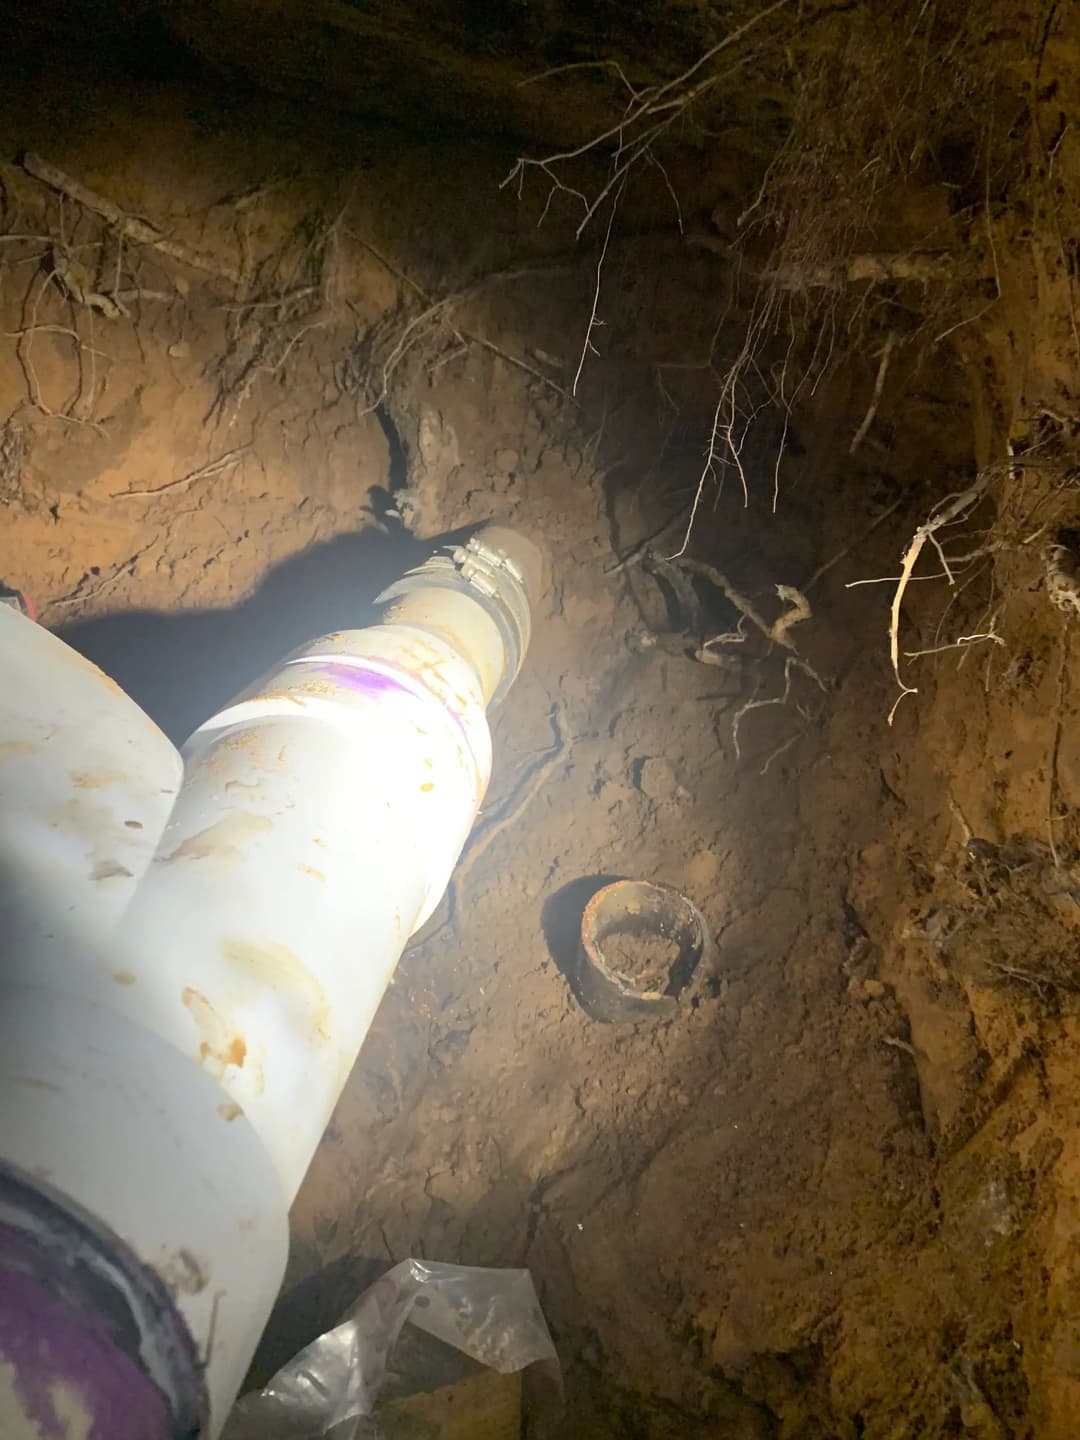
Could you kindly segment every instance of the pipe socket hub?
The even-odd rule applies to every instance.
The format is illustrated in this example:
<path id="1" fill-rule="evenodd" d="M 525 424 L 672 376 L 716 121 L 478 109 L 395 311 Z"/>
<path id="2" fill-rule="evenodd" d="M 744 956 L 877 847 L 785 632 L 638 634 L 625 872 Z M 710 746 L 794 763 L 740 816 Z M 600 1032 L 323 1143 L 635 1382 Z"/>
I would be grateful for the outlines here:
<path id="1" fill-rule="evenodd" d="M 531 637 L 531 611 L 544 589 L 544 560 L 541 551 L 525 536 L 505 526 L 489 525 L 477 532 L 465 543 L 436 554 L 380 594 L 377 604 L 400 600 L 423 589 L 436 588 L 467 594 L 481 606 L 497 627 L 506 654 L 502 673 L 489 704 L 497 705 L 507 694 L 521 667 Z"/>

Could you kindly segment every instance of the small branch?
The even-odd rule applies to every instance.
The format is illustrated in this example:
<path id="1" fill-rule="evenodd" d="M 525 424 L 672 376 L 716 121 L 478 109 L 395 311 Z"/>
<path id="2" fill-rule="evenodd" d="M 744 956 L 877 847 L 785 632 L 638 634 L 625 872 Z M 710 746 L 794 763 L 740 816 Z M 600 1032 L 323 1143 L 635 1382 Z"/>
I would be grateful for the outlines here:
<path id="1" fill-rule="evenodd" d="M 393 375 L 397 367 L 417 340 L 420 328 L 434 322 L 439 324 L 459 297 L 449 296 L 430 304 L 405 326 L 383 363 L 380 391 L 360 414 L 364 416 L 375 413 L 386 400 Z"/>
<path id="2" fill-rule="evenodd" d="M 759 776 L 765 776 L 774 762 L 789 750 L 802 736 L 804 732 L 801 728 L 781 744 L 767 757 L 759 772 Z"/>
<path id="3" fill-rule="evenodd" d="M 457 325 L 450 319 L 453 306 L 461 304 L 488 285 L 539 275 L 564 274 L 565 267 L 522 266 L 481 276 L 462 291 L 432 302 L 422 287 L 361 236 L 353 237 L 385 268 L 424 303 L 425 309 L 407 324 L 383 364 L 381 387 L 377 398 L 362 411 L 364 416 L 375 412 L 386 399 L 394 371 L 420 337 L 416 332 L 425 324 L 446 322 L 452 325 L 453 334 L 460 344 L 474 344 L 528 375 L 569 403 L 575 403 L 569 392 L 537 368 L 486 338 Z"/>
<path id="4" fill-rule="evenodd" d="M 593 329 L 604 323 L 598 319 L 598 309 L 601 286 L 602 271 L 610 240 L 614 219 L 625 184 L 625 179 L 614 195 L 597 264 L 592 305 L 581 354 L 570 392 L 575 398 L 586 358 L 590 351 L 597 353 L 591 339 Z"/>
<path id="5" fill-rule="evenodd" d="M 21 339 L 36 333 L 50 333 L 63 335 L 74 340 L 80 349 L 90 352 L 93 348 L 84 342 L 76 330 L 70 327 L 53 324 L 37 323 L 17 330 L 0 332 L 6 338 Z M 113 359 L 100 350 L 95 350 L 95 353 L 105 359 Z"/>
<path id="6" fill-rule="evenodd" d="M 135 565 L 144 556 L 159 542 L 157 536 L 144 547 L 118 565 L 104 578 L 93 576 L 89 571 L 70 592 L 54 601 L 45 602 L 44 611 L 65 608 L 72 605 L 82 605 L 105 594 L 121 579 L 130 576 Z M 93 578 L 98 579 L 99 583 L 87 589 L 87 581 Z"/>
<path id="7" fill-rule="evenodd" d="M 123 563 L 93 588 L 85 589 L 85 579 L 69 594 L 47 604 L 46 609 L 58 609 L 87 602 L 105 593 L 125 575 L 129 573 L 135 557 Z"/>
<path id="8" fill-rule="evenodd" d="M 576 404 L 573 396 L 549 377 L 526 361 L 501 348 L 493 342 L 470 331 L 460 330 L 459 333 L 465 341 L 486 350 L 529 376 L 570 404 Z"/>
<path id="9" fill-rule="evenodd" d="M 882 1037 L 882 1043 L 907 1054 L 917 1061 L 918 1057 L 918 1053 L 912 1044 L 899 1037 L 889 1035 Z"/>
<path id="10" fill-rule="evenodd" d="M 38 322 L 37 317 L 40 306 L 53 278 L 52 270 L 42 276 L 35 295 L 33 278 L 24 305 L 24 315 L 28 312 L 29 323 L 14 332 L 5 332 L 16 339 L 15 351 L 26 382 L 29 401 L 43 416 L 72 424 L 88 426 L 101 436 L 105 434 L 103 427 L 90 418 L 84 418 L 74 412 L 83 396 L 81 357 L 84 349 L 91 350 L 82 339 L 77 330 L 64 326 L 56 326 Z M 59 333 L 74 340 L 79 377 L 79 387 L 73 401 L 63 410 L 55 410 L 45 402 L 32 354 L 34 338 L 38 332 Z"/>
<path id="11" fill-rule="evenodd" d="M 685 512 L 679 511 L 656 530 L 634 545 L 614 564 L 605 569 L 604 574 L 609 575 L 626 570 L 643 561 L 652 547 L 665 538 L 682 522 Z"/>
<path id="12" fill-rule="evenodd" d="M 790 424 L 790 407 L 785 404 L 783 427 L 780 441 L 777 447 L 774 465 L 772 511 L 773 515 L 777 514 L 780 489 L 780 469 L 787 442 Z"/>
<path id="13" fill-rule="evenodd" d="M 849 447 L 849 454 L 854 454 L 865 438 L 876 416 L 882 395 L 892 352 L 897 340 L 896 331 L 890 331 L 883 347 L 870 405 L 862 422 L 855 433 Z"/>
<path id="14" fill-rule="evenodd" d="M 517 88 L 521 89 L 554 77 L 573 72 L 588 70 L 607 69 L 614 72 L 629 92 L 633 100 L 638 100 L 645 92 L 636 91 L 626 76 L 619 62 L 612 59 L 605 59 L 596 61 L 578 61 L 556 66 L 517 82 Z"/>
<path id="15" fill-rule="evenodd" d="M 793 644 L 788 641 L 788 632 L 795 626 L 812 618 L 812 610 L 804 594 L 794 587 L 780 584 L 776 586 L 777 597 L 788 603 L 790 608 L 779 617 L 770 628 L 770 637 L 773 641 L 794 650 Z"/>
<path id="16" fill-rule="evenodd" d="M 717 443 L 720 431 L 722 406 L 726 397 L 726 387 L 721 390 L 713 415 L 708 445 L 703 466 L 697 482 L 683 538 L 679 549 L 668 558 L 673 561 L 681 560 L 686 554 L 706 484 L 714 472 Z"/>
<path id="17" fill-rule="evenodd" d="M 153 497 L 198 481 L 209 478 L 235 466 L 252 448 L 251 444 L 246 444 L 219 457 L 215 460 L 183 476 L 155 488 L 130 490 L 113 492 L 113 498 Z"/>
<path id="18" fill-rule="evenodd" d="M 306 285 L 281 294 L 262 299 L 236 303 L 224 304 L 216 308 L 233 313 L 245 313 L 261 309 L 279 309 L 307 299 L 319 293 L 319 287 L 314 285 Z"/>
<path id="19" fill-rule="evenodd" d="M 1047 979 L 1021 967 L 1004 963 L 995 959 L 990 959 L 988 963 L 992 969 L 1009 979 L 1030 987 L 1045 1001 L 1055 988 L 1053 982 Z"/>
<path id="20" fill-rule="evenodd" d="M 922 525 L 918 527 L 902 559 L 901 572 L 891 603 L 889 633 L 891 663 L 900 692 L 888 715 L 888 725 L 892 724 L 898 707 L 905 695 L 917 693 L 917 687 L 908 686 L 901 676 L 899 634 L 902 602 L 915 567 L 926 543 L 933 540 L 939 530 L 962 519 L 979 503 L 992 478 L 992 472 L 988 470 L 978 475 L 972 485 L 947 501 Z M 954 579 L 945 564 L 946 572 L 951 584 Z"/>
<path id="21" fill-rule="evenodd" d="M 631 167 L 648 156 L 651 146 L 702 96 L 717 85 L 721 76 L 707 69 L 713 60 L 794 0 L 774 0 L 721 38 L 684 71 L 666 83 L 635 92 L 619 71 L 632 97 L 620 119 L 575 147 L 540 158 L 519 156 L 502 183 L 501 189 L 516 183 L 519 196 L 526 169 L 537 169 L 548 179 L 555 190 L 563 190 L 581 202 L 585 213 L 578 229 L 579 236 L 608 195 L 624 181 Z M 591 201 L 582 191 L 563 181 L 556 168 L 611 144 L 614 148 L 610 177 Z"/>
<path id="22" fill-rule="evenodd" d="M 722 663 L 717 659 L 710 653 L 714 647 L 723 647 L 745 644 L 748 637 L 745 628 L 745 617 L 740 616 L 735 630 L 720 633 L 703 642 L 701 648 L 696 657 L 701 663 Z"/>
<path id="23" fill-rule="evenodd" d="M 708 481 L 714 474 L 719 457 L 718 448 L 722 440 L 740 480 L 745 506 L 749 498 L 747 478 L 741 457 L 741 450 L 750 424 L 758 412 L 754 411 L 744 425 L 742 433 L 736 440 L 734 429 L 738 413 L 736 394 L 742 375 L 747 368 L 754 365 L 768 327 L 776 316 L 771 294 L 760 307 L 756 301 L 739 353 L 726 369 L 714 410 L 704 461 L 697 483 L 687 524 L 680 547 L 669 559 L 677 560 L 686 555 L 696 518 Z M 790 413 L 790 401 L 785 401 L 785 411 Z M 719 325 L 714 334 L 714 346 L 720 330 Z M 774 495 L 778 486 L 778 475 L 774 480 Z"/>
<path id="24" fill-rule="evenodd" d="M 794 626 L 810 618 L 812 612 L 804 594 L 794 587 L 783 585 L 776 586 L 776 594 L 790 606 L 771 626 L 750 600 L 737 590 L 718 568 L 703 561 L 683 556 L 677 563 L 681 568 L 702 576 L 718 588 L 732 606 L 770 642 L 780 645 L 795 656 L 796 647 L 789 633 Z M 800 659 L 799 666 L 824 690 L 826 684 L 808 664 Z"/>
<path id="25" fill-rule="evenodd" d="M 887 575 L 889 576 L 868 577 L 846 582 L 844 588 L 849 589 L 858 588 L 869 585 L 888 584 L 896 585 L 902 577 L 898 575 Z M 943 571 L 927 575 L 911 576 L 908 583 L 917 583 L 945 579 L 949 579 L 949 574 Z"/>
<path id="26" fill-rule="evenodd" d="M 997 297 L 989 300 L 974 314 L 958 320 L 933 337 L 931 345 L 936 346 L 960 329 L 981 319 L 998 303 Z"/>
<path id="27" fill-rule="evenodd" d="M 653 153 L 651 147 L 645 151 L 644 157 L 648 163 L 659 170 L 674 207 L 675 211 L 678 230 L 680 235 L 684 235 L 684 226 L 682 208 L 666 168 L 663 164 Z"/>
<path id="28" fill-rule="evenodd" d="M 294 349 L 305 336 L 313 330 L 324 328 L 328 321 L 323 319 L 316 320 L 300 325 L 286 343 L 277 359 L 271 363 L 259 363 L 254 367 L 257 371 L 267 373 L 276 373 L 281 369 Z"/>
<path id="29" fill-rule="evenodd" d="M 117 205 L 88 188 L 43 158 L 33 153 L 27 153 L 22 160 L 22 166 L 32 177 L 102 217 L 119 230 L 121 235 L 143 245 L 150 246 L 191 268 L 214 274 L 237 285 L 240 280 L 239 272 L 218 259 L 206 255 L 168 236 L 164 231 L 144 220 L 129 215 Z"/>
<path id="30" fill-rule="evenodd" d="M 963 649 L 980 642 L 987 641 L 997 645 L 1005 645 L 1004 639 L 992 630 L 987 632 L 961 636 L 951 642 L 920 650 L 903 652 L 906 659 L 912 659 L 935 655 L 956 649 Z"/>
<path id="31" fill-rule="evenodd" d="M 741 723 L 745 716 L 753 711 L 777 705 L 786 705 L 790 697 L 793 670 L 799 670 L 825 691 L 825 684 L 813 669 L 795 655 L 790 655 L 785 659 L 784 674 L 784 686 L 781 694 L 763 699 L 753 697 L 738 708 L 733 717 L 732 726 L 732 736 L 736 760 L 741 759 L 739 736 Z"/>
<path id="32" fill-rule="evenodd" d="M 964 814 L 951 792 L 948 797 L 948 807 L 960 827 L 962 843 L 965 847 L 971 840 L 974 833 Z"/>
<path id="33" fill-rule="evenodd" d="M 773 639 L 771 628 L 751 601 L 737 590 L 718 568 L 706 562 L 683 556 L 677 562 L 681 567 L 708 580 L 722 593 L 732 606 L 752 624 L 768 641 Z M 790 650 L 795 649 L 793 644 L 786 636 L 778 642 Z"/>

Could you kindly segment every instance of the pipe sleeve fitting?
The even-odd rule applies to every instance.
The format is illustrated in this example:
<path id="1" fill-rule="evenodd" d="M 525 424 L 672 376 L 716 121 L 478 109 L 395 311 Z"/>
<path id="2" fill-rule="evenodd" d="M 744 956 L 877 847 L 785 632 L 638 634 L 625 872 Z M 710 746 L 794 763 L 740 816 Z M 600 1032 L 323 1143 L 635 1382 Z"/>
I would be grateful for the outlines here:
<path id="1" fill-rule="evenodd" d="M 376 603 L 394 606 L 387 618 L 407 624 L 411 618 L 409 600 L 432 588 L 467 595 L 495 625 L 502 651 L 494 666 L 496 674 L 486 685 L 488 709 L 502 702 L 520 669 L 531 636 L 531 612 L 544 590 L 544 555 L 527 537 L 507 527 L 489 524 L 463 544 L 434 555 L 381 593 Z M 479 635 L 463 637 L 459 629 L 453 638 L 472 652 L 482 673 L 491 668 L 475 650 L 486 648 Z M 426 624 L 432 624 L 430 607 L 424 606 Z"/>

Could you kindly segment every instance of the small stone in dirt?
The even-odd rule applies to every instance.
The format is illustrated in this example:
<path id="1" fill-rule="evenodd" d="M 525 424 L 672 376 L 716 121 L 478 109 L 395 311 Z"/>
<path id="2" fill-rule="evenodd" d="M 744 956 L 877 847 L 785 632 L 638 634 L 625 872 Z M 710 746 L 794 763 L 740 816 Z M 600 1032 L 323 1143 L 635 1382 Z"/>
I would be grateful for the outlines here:
<path id="1" fill-rule="evenodd" d="M 517 468 L 519 461 L 519 454 L 514 448 L 502 447 L 496 451 L 494 459 L 495 468 L 500 474 L 509 475 Z"/>
<path id="2" fill-rule="evenodd" d="M 645 760 L 641 768 L 638 787 L 648 798 L 659 804 L 669 802 L 675 798 L 680 788 L 672 766 L 669 761 L 661 757 L 654 757 Z"/>

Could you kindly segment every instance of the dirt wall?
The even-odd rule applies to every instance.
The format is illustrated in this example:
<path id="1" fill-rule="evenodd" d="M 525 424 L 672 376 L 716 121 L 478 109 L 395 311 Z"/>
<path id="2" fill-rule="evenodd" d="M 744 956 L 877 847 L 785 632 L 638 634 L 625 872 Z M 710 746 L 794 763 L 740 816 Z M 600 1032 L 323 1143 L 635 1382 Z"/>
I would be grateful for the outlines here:
<path id="1" fill-rule="evenodd" d="M 1077 1153 L 1075 807 L 1080 798 L 1070 633 L 1046 597 L 1044 543 L 1077 519 L 1066 455 L 1075 382 L 1070 265 L 1049 219 L 1026 239 L 1002 221 L 994 306 L 928 359 L 892 371 L 866 444 L 851 448 L 874 391 L 877 357 L 854 354 L 783 426 L 766 416 L 748 452 L 750 505 L 732 482 L 700 512 L 694 548 L 772 623 L 783 609 L 776 585 L 800 587 L 811 606 L 792 653 L 753 630 L 710 664 L 635 546 L 688 506 L 711 413 L 707 351 L 725 267 L 707 247 L 674 252 L 648 196 L 614 241 L 599 354 L 572 398 L 596 259 L 497 188 L 508 156 L 498 147 L 298 121 L 285 102 L 222 102 L 172 82 L 117 96 L 75 68 L 58 84 L 2 102 L 0 578 L 29 590 L 45 620 L 96 656 L 175 734 L 306 634 L 363 620 L 379 587 L 440 533 L 496 515 L 544 536 L 554 583 L 523 676 L 495 722 L 498 768 L 480 834 L 430 935 L 407 953 L 298 1202 L 289 1287 L 259 1363 L 263 1372 L 335 1316 L 372 1268 L 409 1254 L 532 1268 L 568 1373 L 568 1435 L 1067 1437 L 1075 1429 Z M 595 1024 L 582 1011 L 565 974 L 565 927 L 582 886 L 604 875 L 641 875 L 682 887 L 702 907 L 719 947 L 715 983 L 670 1021 L 625 1029 Z M 888 577 L 935 506 L 992 462 L 1000 467 L 957 545 L 987 551 L 991 567 L 953 602 L 948 577 L 913 584 L 903 610 L 903 649 L 929 649 L 993 622 L 1000 641 L 904 663 L 918 691 L 897 710 L 888 654 L 891 582 L 849 591 L 849 582 Z M 173 247 L 127 241 L 69 182 L 154 226 Z M 1014 454 L 1044 410 L 1058 416 L 1050 470 Z M 710 633 L 734 630 L 739 611 L 707 577 L 695 592 Z M 710 173 L 696 200 L 700 220 L 734 177 Z M 36 177 L 30 154 L 61 170 L 61 184 Z"/>

